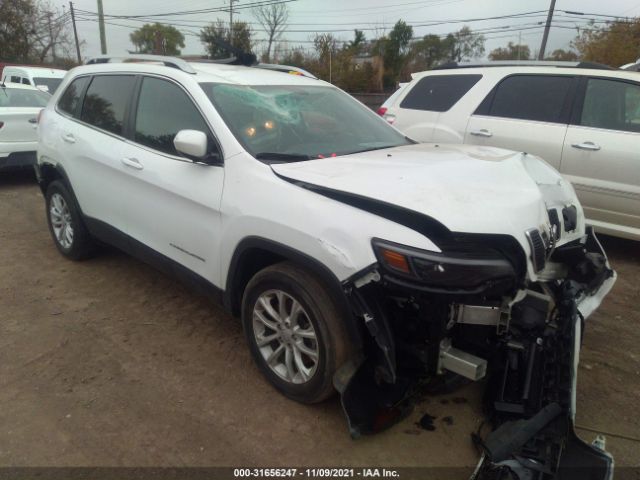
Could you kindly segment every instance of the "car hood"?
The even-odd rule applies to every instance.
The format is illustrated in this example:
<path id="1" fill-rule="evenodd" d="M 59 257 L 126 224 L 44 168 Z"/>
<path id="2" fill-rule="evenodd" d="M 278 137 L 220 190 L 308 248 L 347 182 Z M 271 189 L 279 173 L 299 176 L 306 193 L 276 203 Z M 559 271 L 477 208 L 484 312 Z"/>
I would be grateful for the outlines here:
<path id="1" fill-rule="evenodd" d="M 535 156 L 491 147 L 460 145 L 417 144 L 323 159 L 272 165 L 272 169 L 280 176 L 290 180 L 377 200 L 427 215 L 455 232 L 506 234 L 516 237 L 523 245 L 527 244 L 524 231 L 534 227 L 546 229 L 549 224 L 547 209 L 553 205 L 578 204 L 572 188 L 553 168 Z"/>

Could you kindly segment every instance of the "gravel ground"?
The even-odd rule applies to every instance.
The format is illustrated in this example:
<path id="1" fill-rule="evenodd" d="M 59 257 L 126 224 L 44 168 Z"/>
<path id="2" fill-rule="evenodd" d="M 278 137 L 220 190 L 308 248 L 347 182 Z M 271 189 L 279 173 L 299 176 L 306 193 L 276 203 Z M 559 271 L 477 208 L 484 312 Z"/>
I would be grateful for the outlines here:
<path id="1" fill-rule="evenodd" d="M 242 336 L 240 324 L 218 307 L 144 264 L 116 251 L 106 251 L 93 260 L 77 263 L 64 259 L 56 250 L 46 228 L 43 198 L 31 174 L 0 174 L 0 426 L 0 466 L 300 466 L 401 466 L 470 467 L 478 458 L 468 436 L 480 423 L 480 385 L 472 385 L 452 395 L 433 397 L 418 405 L 413 415 L 384 434 L 351 441 L 337 398 L 316 406 L 298 405 L 275 392 L 264 380 L 252 362 Z M 640 314 L 636 303 L 640 297 L 640 244 L 607 237 L 602 240 L 620 279 L 598 312 L 587 323 L 580 369 L 577 424 L 584 439 L 592 440 L 598 431 L 607 433 L 607 448 L 614 454 L 617 467 L 640 466 L 640 441 L 624 437 L 640 437 Z M 437 417 L 434 431 L 419 430 L 415 424 L 425 412 Z"/>

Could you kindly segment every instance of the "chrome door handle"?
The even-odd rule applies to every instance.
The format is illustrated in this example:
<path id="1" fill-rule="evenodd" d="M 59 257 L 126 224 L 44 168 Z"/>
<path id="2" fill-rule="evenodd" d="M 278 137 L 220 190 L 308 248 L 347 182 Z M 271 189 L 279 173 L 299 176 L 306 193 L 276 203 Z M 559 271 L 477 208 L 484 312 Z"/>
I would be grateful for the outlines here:
<path id="1" fill-rule="evenodd" d="M 571 146 L 578 149 L 592 151 L 597 151 L 601 149 L 602 148 L 598 145 L 592 142 L 587 141 L 582 143 L 576 144 L 572 144 Z"/>
<path id="2" fill-rule="evenodd" d="M 62 140 L 68 143 L 74 144 L 76 141 L 75 137 L 71 134 L 70 133 L 68 134 L 63 134 L 62 136 Z"/>
<path id="3" fill-rule="evenodd" d="M 130 157 L 125 157 L 121 159 L 121 161 L 124 165 L 138 170 L 142 170 L 144 168 L 142 164 L 138 159 Z"/>
<path id="4" fill-rule="evenodd" d="M 485 137 L 487 138 L 492 137 L 492 133 L 486 129 L 479 129 L 481 130 L 476 130 L 470 131 L 470 134 L 474 136 Z"/>

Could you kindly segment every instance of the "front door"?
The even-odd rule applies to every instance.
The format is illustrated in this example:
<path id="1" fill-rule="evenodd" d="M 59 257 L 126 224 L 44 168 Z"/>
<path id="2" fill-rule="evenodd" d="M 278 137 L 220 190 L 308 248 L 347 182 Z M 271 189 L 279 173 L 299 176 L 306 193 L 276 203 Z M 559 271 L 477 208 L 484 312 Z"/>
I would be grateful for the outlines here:
<path id="1" fill-rule="evenodd" d="M 569 126 L 565 141 L 561 172 L 571 181 L 584 208 L 587 219 L 602 231 L 613 230 L 623 234 L 627 232 L 631 236 L 640 236 L 640 83 L 608 78 L 586 78 L 583 99 L 578 105 L 573 124 Z"/>
<path id="2" fill-rule="evenodd" d="M 165 257 L 171 259 L 215 284 L 220 285 L 219 273 L 220 211 L 224 177 L 224 167 L 195 163 L 178 153 L 173 144 L 174 137 L 181 130 L 188 129 L 206 132 L 211 150 L 217 149 L 211 130 L 193 100 L 179 84 L 167 79 L 149 76 L 142 78 L 131 128 L 130 140 L 126 143 L 120 159 L 127 171 L 124 187 L 127 193 L 128 234 L 134 239 L 134 247 L 142 244 Z M 138 252 L 144 255 L 150 251 Z"/>

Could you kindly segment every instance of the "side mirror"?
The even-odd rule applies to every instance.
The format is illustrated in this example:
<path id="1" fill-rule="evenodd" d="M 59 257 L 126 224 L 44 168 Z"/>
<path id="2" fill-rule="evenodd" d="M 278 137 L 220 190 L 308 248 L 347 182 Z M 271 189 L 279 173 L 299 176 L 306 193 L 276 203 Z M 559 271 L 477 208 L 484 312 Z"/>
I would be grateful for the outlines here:
<path id="1" fill-rule="evenodd" d="M 173 139 L 174 146 L 178 152 L 183 154 L 189 158 L 198 161 L 203 161 L 207 154 L 208 141 L 205 132 L 194 130 L 180 130 Z"/>

